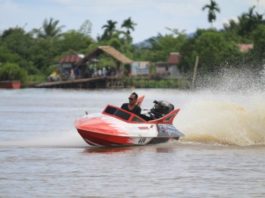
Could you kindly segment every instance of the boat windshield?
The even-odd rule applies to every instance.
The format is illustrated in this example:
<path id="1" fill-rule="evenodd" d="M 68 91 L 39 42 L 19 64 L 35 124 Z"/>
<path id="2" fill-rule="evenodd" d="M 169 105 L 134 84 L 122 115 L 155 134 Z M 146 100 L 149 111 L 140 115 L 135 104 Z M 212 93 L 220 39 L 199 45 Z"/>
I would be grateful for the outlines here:
<path id="1" fill-rule="evenodd" d="M 108 105 L 103 112 L 103 113 L 107 114 L 112 115 L 121 119 L 125 121 L 129 121 L 133 122 L 140 123 L 144 122 L 144 120 L 133 114 L 128 112 L 127 111 L 114 106 Z"/>

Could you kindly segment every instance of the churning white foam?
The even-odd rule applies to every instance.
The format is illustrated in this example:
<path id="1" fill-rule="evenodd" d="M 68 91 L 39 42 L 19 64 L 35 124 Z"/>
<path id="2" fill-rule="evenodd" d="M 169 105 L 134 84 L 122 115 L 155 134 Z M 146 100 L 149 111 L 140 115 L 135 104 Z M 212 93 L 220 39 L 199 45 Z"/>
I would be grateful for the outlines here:
<path id="1" fill-rule="evenodd" d="M 182 130 L 185 135 L 184 140 L 187 141 L 195 141 L 209 143 L 209 142 L 226 144 L 243 145 L 241 146 L 248 145 L 265 144 L 265 106 L 264 102 L 257 103 L 253 103 L 252 106 L 242 106 L 234 103 L 213 101 L 199 101 L 201 102 L 190 103 L 188 108 L 183 109 L 175 123 L 176 126 Z"/>
<path id="2" fill-rule="evenodd" d="M 184 141 L 200 142 L 207 143 L 213 143 L 228 144 L 244 146 L 253 145 L 265 145 L 265 91 L 265 68 L 259 76 L 249 75 L 245 73 L 232 73 L 222 74 L 222 77 L 218 79 L 218 83 L 214 82 L 212 87 L 208 86 L 206 89 L 194 92 L 188 96 L 189 101 L 181 108 L 181 111 L 175 120 L 174 124 L 185 134 Z M 208 82 L 207 85 L 212 84 Z"/>

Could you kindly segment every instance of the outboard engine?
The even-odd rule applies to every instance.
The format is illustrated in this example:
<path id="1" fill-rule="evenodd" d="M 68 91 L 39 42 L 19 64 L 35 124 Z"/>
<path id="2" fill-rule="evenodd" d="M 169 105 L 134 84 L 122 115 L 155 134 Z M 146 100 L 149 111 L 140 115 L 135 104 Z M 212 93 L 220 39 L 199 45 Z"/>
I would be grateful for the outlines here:
<path id="1" fill-rule="evenodd" d="M 153 119 L 157 119 L 162 117 L 169 113 L 170 112 L 174 110 L 174 105 L 165 101 L 156 101 L 155 99 L 154 104 L 154 106 L 150 111 L 149 113 L 151 118 Z"/>

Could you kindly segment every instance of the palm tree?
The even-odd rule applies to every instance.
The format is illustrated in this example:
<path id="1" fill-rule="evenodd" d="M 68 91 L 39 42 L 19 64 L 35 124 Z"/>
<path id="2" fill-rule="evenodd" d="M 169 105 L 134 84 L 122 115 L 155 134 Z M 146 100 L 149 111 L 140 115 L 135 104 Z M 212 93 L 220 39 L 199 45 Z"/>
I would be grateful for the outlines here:
<path id="1" fill-rule="evenodd" d="M 216 19 L 216 12 L 220 12 L 220 9 L 218 5 L 214 0 L 210 0 L 210 4 L 206 4 L 206 5 L 202 7 L 203 12 L 206 9 L 208 9 L 208 22 L 212 24 L 210 25 L 213 26 L 213 23 Z"/>
<path id="2" fill-rule="evenodd" d="M 137 24 L 132 21 L 130 17 L 128 19 L 124 20 L 121 26 L 121 28 L 125 28 L 126 29 L 125 33 L 124 31 L 121 32 L 125 35 L 125 39 L 129 42 L 133 41 L 132 40 L 131 33 L 132 30 L 133 32 L 134 28 Z"/>
<path id="3" fill-rule="evenodd" d="M 247 37 L 259 26 L 257 25 L 265 24 L 265 20 L 263 16 L 265 15 L 261 14 L 257 13 L 259 12 L 254 12 L 255 6 L 249 8 L 248 12 L 246 12 L 242 14 L 238 17 L 237 21 L 233 20 L 230 20 L 229 23 L 224 26 L 225 31 L 235 32 L 236 33 L 240 35 L 240 36 Z"/>
<path id="4" fill-rule="evenodd" d="M 101 39 L 103 40 L 108 39 L 110 39 L 115 31 L 116 31 L 116 26 L 117 22 L 115 21 L 109 20 L 108 19 L 107 24 L 103 25 L 102 28 L 103 29 L 105 29 Z"/>
<path id="5" fill-rule="evenodd" d="M 130 16 L 128 19 L 124 20 L 121 26 L 121 27 L 126 29 L 126 32 L 129 36 L 130 34 L 130 30 L 134 31 L 134 28 L 137 24 L 132 21 Z"/>
<path id="6" fill-rule="evenodd" d="M 46 19 L 45 19 L 41 28 L 39 29 L 35 29 L 34 28 L 33 33 L 37 33 L 38 37 L 45 38 L 56 38 L 62 35 L 61 34 L 62 28 L 65 26 L 58 26 L 59 24 L 59 20 L 55 20 L 52 18 L 48 19 L 50 20 Z"/>

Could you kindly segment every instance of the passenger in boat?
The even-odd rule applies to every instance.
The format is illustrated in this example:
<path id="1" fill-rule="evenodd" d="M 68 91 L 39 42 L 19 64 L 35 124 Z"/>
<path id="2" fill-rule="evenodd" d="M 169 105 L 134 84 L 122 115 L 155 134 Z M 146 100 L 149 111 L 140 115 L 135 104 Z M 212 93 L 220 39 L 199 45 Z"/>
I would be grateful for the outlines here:
<path id="1" fill-rule="evenodd" d="M 134 92 L 129 96 L 128 100 L 129 98 L 129 103 L 126 103 L 122 104 L 121 108 L 128 111 L 133 113 L 139 116 L 141 115 L 141 110 L 140 106 L 137 105 L 138 94 Z"/>

